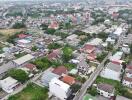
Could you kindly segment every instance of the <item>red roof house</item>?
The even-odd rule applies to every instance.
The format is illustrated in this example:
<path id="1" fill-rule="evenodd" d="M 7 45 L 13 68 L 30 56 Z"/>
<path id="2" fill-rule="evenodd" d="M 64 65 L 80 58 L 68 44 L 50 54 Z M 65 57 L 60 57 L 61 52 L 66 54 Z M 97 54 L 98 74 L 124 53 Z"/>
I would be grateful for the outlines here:
<path id="1" fill-rule="evenodd" d="M 52 72 L 56 74 L 61 76 L 63 74 L 67 74 L 68 71 L 66 67 L 64 66 L 60 66 L 56 68 L 52 71 Z"/>
<path id="2" fill-rule="evenodd" d="M 94 51 L 96 49 L 95 46 L 88 44 L 87 44 L 80 50 L 83 52 L 90 53 Z"/>
<path id="3" fill-rule="evenodd" d="M 61 80 L 66 83 L 70 85 L 76 84 L 75 83 L 75 78 L 67 75 L 66 75 L 64 76 L 63 76 Z"/>
<path id="4" fill-rule="evenodd" d="M 53 50 L 50 54 L 47 55 L 49 56 L 47 56 L 49 60 L 55 60 L 59 58 L 61 54 L 61 52 L 58 48 L 57 50 Z"/>
<path id="5" fill-rule="evenodd" d="M 36 65 L 29 63 L 27 64 L 26 64 L 23 66 L 27 68 L 31 71 L 37 70 L 36 69 Z"/>
<path id="6" fill-rule="evenodd" d="M 55 21 L 51 23 L 48 27 L 48 28 L 57 29 L 59 28 L 59 24 Z"/>
<path id="7" fill-rule="evenodd" d="M 19 34 L 18 37 L 18 38 L 22 39 L 23 38 L 25 38 L 29 36 L 25 34 Z"/>
<path id="8" fill-rule="evenodd" d="M 91 61 L 96 60 L 97 57 L 95 53 L 90 53 L 89 55 L 88 53 L 87 59 Z"/>

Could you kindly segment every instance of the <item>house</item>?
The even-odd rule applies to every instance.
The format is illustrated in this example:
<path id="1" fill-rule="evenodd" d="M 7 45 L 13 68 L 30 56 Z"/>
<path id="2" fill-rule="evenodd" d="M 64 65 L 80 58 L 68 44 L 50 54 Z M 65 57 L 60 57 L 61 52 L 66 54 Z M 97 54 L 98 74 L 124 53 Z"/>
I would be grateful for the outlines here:
<path id="1" fill-rule="evenodd" d="M 115 44 L 115 42 L 116 40 L 110 37 L 109 36 L 106 40 L 106 42 L 111 44 Z"/>
<path id="2" fill-rule="evenodd" d="M 77 66 L 78 72 L 79 73 L 85 75 L 90 74 L 88 73 L 89 69 L 89 66 L 85 60 L 81 60 Z"/>
<path id="3" fill-rule="evenodd" d="M 49 86 L 49 92 L 55 96 L 62 100 L 65 100 L 70 96 L 71 92 L 70 85 L 67 84 L 62 81 L 58 80 L 60 79 L 54 78 L 50 81 Z"/>
<path id="4" fill-rule="evenodd" d="M 56 60 L 60 58 L 61 54 L 61 50 L 57 49 L 58 50 L 54 50 L 49 54 L 47 55 L 49 56 L 47 56 L 49 60 Z"/>
<path id="5" fill-rule="evenodd" d="M 91 53 L 96 49 L 95 46 L 94 46 L 90 44 L 87 44 L 85 45 L 84 46 L 81 50 L 80 48 L 80 51 L 86 53 Z"/>
<path id="6" fill-rule="evenodd" d="M 29 54 L 26 55 L 15 60 L 13 60 L 13 64 L 16 66 L 20 66 L 24 64 L 29 61 L 33 60 L 34 58 L 35 57 Z"/>
<path id="7" fill-rule="evenodd" d="M 12 93 L 14 90 L 19 84 L 19 82 L 11 77 L 8 77 L 2 80 L 0 80 L 0 85 L 3 90 L 8 93 Z"/>
<path id="8" fill-rule="evenodd" d="M 105 97 L 109 98 L 113 96 L 114 96 L 114 94 L 115 90 L 113 86 L 108 84 L 101 83 L 97 85 L 97 92 L 101 95 Z"/>
<path id="9" fill-rule="evenodd" d="M 98 46 L 102 44 L 103 43 L 102 39 L 98 38 L 96 38 L 87 43 L 94 46 Z"/>
<path id="10" fill-rule="evenodd" d="M 51 23 L 48 27 L 48 28 L 55 29 L 55 30 L 59 28 L 59 24 L 55 21 L 51 22 Z"/>
<path id="11" fill-rule="evenodd" d="M 46 72 L 42 75 L 41 80 L 42 84 L 47 87 L 49 87 L 49 82 L 54 78 L 59 78 L 60 76 L 51 72 Z"/>
<path id="12" fill-rule="evenodd" d="M 112 33 L 118 36 L 120 36 L 122 34 L 123 30 L 121 27 L 118 27 L 114 33 Z"/>
<path id="13" fill-rule="evenodd" d="M 69 71 L 69 74 L 74 75 L 76 75 L 78 71 L 77 69 L 71 69 L 73 70 Z"/>
<path id="14" fill-rule="evenodd" d="M 71 35 L 66 38 L 66 41 L 72 41 L 78 38 L 78 35 L 74 34 Z"/>
<path id="15" fill-rule="evenodd" d="M 77 46 L 79 44 L 80 40 L 79 38 L 78 40 L 78 35 L 74 34 L 71 35 L 66 38 L 66 42 L 70 45 L 73 46 Z"/>
<path id="16" fill-rule="evenodd" d="M 75 78 L 71 76 L 67 75 L 66 75 L 62 76 L 62 78 L 60 80 L 67 84 L 71 85 L 75 84 Z"/>
<path id="17" fill-rule="evenodd" d="M 123 56 L 123 52 L 119 51 L 117 52 L 109 58 L 111 62 L 112 61 L 116 61 L 121 60 L 122 56 Z"/>
<path id="18" fill-rule="evenodd" d="M 96 59 L 97 57 L 95 53 L 90 53 L 89 55 L 88 53 L 87 59 L 91 61 L 97 60 Z"/>
<path id="19" fill-rule="evenodd" d="M 17 41 L 17 45 L 20 47 L 28 47 L 30 45 L 31 41 L 26 39 L 21 39 Z"/>
<path id="20" fill-rule="evenodd" d="M 110 62 L 106 65 L 106 66 L 101 73 L 101 75 L 102 77 L 115 80 L 120 81 L 120 77 L 122 68 L 122 65 L 116 63 Z"/>
<path id="21" fill-rule="evenodd" d="M 129 45 L 123 44 L 121 50 L 126 54 L 130 54 L 130 50 Z"/>
<path id="22" fill-rule="evenodd" d="M 28 37 L 30 35 L 24 34 L 18 34 L 18 38 L 22 39 Z"/>
<path id="23" fill-rule="evenodd" d="M 128 88 L 132 88 L 132 63 L 131 61 L 129 65 L 128 63 L 125 73 L 125 75 L 124 75 L 122 84 L 125 86 L 130 87 Z"/>
<path id="24" fill-rule="evenodd" d="M 67 68 L 64 66 L 60 66 L 56 68 L 51 72 L 60 76 L 62 76 L 63 74 L 67 74 L 68 72 Z"/>
<path id="25" fill-rule="evenodd" d="M 23 66 L 23 67 L 27 68 L 30 72 L 37 72 L 38 71 L 36 67 L 36 65 L 29 63 L 28 63 Z"/>
<path id="26" fill-rule="evenodd" d="M 126 44 L 132 44 L 132 34 L 128 34 L 127 36 L 123 38 L 123 43 Z"/>

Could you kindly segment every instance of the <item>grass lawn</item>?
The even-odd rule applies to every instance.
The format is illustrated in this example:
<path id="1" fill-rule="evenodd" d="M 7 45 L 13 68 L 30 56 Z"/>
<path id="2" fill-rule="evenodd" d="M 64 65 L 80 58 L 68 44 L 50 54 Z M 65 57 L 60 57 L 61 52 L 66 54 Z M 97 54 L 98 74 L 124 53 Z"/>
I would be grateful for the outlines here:
<path id="1" fill-rule="evenodd" d="M 24 53 L 15 54 L 14 56 L 17 58 L 19 58 L 27 54 L 28 53 L 22 52 Z"/>
<path id="2" fill-rule="evenodd" d="M 88 94 L 86 94 L 83 98 L 83 100 L 94 100 L 96 99 L 92 96 Z"/>
<path id="3" fill-rule="evenodd" d="M 115 80 L 108 79 L 98 76 L 95 82 L 98 84 L 99 83 L 105 83 L 115 86 L 121 85 L 119 84 L 121 83 Z"/>
<path id="4" fill-rule="evenodd" d="M 11 36 L 18 32 L 25 31 L 27 29 L 0 29 L 0 40 L 2 41 L 6 41 L 9 37 L 10 36 Z"/>
<path id="5" fill-rule="evenodd" d="M 40 87 L 32 83 L 31 83 L 29 84 L 28 84 L 26 88 L 25 88 L 19 93 L 12 96 L 7 99 L 9 100 L 48 100 L 48 90 L 45 88 Z"/>

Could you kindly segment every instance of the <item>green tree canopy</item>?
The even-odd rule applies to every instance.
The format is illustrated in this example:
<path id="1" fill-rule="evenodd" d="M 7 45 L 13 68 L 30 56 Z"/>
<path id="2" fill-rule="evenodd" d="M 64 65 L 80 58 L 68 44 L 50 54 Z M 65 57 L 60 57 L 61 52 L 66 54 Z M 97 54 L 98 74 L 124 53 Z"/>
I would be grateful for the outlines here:
<path id="1" fill-rule="evenodd" d="M 20 69 L 11 69 L 8 73 L 8 75 L 12 77 L 22 83 L 24 83 L 27 79 L 28 81 L 28 74 L 24 71 Z"/>
<path id="2" fill-rule="evenodd" d="M 25 28 L 26 28 L 26 25 L 23 23 L 15 23 L 12 28 L 16 29 Z"/>
<path id="3" fill-rule="evenodd" d="M 72 53 L 73 51 L 71 47 L 66 47 L 66 46 L 61 50 L 63 50 L 63 54 L 62 57 L 64 62 L 68 62 L 72 57 Z"/>

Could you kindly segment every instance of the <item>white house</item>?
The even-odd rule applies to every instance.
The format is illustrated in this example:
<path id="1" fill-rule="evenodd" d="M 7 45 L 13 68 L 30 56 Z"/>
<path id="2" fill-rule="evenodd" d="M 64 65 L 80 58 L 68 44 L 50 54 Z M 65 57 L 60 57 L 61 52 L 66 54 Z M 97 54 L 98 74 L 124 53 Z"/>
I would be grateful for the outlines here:
<path id="1" fill-rule="evenodd" d="M 122 56 L 123 56 L 123 52 L 119 51 L 117 52 L 112 56 L 110 58 L 109 57 L 110 61 L 116 61 L 121 60 Z"/>
<path id="2" fill-rule="evenodd" d="M 115 43 L 115 39 L 113 39 L 110 37 L 109 36 L 106 40 L 107 43 L 114 44 Z"/>
<path id="3" fill-rule="evenodd" d="M 50 81 L 49 85 L 49 89 L 50 93 L 59 98 L 62 100 L 66 100 L 68 98 L 71 93 L 70 85 L 67 84 L 63 82 L 56 78 L 54 78 Z"/>
<path id="4" fill-rule="evenodd" d="M 122 68 L 122 65 L 110 62 L 109 64 L 108 62 L 108 64 L 103 70 L 100 75 L 105 78 L 111 79 L 115 80 L 120 81 L 120 76 Z"/>
<path id="5" fill-rule="evenodd" d="M 129 45 L 123 44 L 122 49 L 122 50 L 125 54 L 129 54 L 130 52 L 130 50 Z"/>
<path id="6" fill-rule="evenodd" d="M 19 85 L 19 82 L 11 77 L 7 77 L 6 79 L 0 80 L 0 85 L 3 90 L 8 93 L 9 93 L 13 92 L 17 85 Z"/>
<path id="7" fill-rule="evenodd" d="M 115 89 L 114 88 L 114 87 L 108 84 L 105 84 L 101 83 L 97 85 L 97 92 L 101 95 L 105 97 L 109 98 L 113 96 L 114 96 Z"/>
<path id="8" fill-rule="evenodd" d="M 32 42 L 30 40 L 22 39 L 21 39 L 17 41 L 17 45 L 21 47 L 26 47 Z"/>

